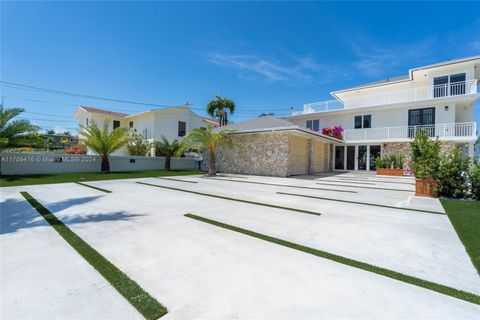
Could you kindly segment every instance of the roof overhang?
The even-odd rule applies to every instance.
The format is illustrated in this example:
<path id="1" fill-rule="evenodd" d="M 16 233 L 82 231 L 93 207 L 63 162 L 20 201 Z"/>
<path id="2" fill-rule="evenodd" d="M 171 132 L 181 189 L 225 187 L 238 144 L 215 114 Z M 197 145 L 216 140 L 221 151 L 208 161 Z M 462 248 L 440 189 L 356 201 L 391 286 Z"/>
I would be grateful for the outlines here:
<path id="1" fill-rule="evenodd" d="M 291 132 L 299 134 L 306 136 L 310 138 L 315 138 L 321 140 L 325 140 L 332 143 L 343 143 L 343 140 L 338 139 L 319 133 L 306 129 L 301 128 L 297 126 L 293 127 L 292 125 L 288 127 L 284 127 L 266 128 L 246 130 L 235 131 L 231 133 L 235 135 L 242 134 L 268 133 L 292 131 Z"/>

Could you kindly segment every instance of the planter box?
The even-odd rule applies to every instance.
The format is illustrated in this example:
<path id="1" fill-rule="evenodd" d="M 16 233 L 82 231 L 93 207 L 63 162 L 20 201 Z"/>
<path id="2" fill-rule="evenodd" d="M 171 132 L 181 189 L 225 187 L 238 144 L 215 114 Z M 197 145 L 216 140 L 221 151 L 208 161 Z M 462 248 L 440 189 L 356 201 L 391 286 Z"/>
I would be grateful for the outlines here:
<path id="1" fill-rule="evenodd" d="M 437 193 L 436 189 L 437 185 L 437 181 L 433 179 L 416 179 L 415 191 L 415 195 L 417 196 L 432 197 L 437 197 Z"/>
<path id="2" fill-rule="evenodd" d="M 403 176 L 403 169 L 393 169 L 381 168 L 377 168 L 376 171 L 376 175 L 380 175 L 395 176 Z"/>

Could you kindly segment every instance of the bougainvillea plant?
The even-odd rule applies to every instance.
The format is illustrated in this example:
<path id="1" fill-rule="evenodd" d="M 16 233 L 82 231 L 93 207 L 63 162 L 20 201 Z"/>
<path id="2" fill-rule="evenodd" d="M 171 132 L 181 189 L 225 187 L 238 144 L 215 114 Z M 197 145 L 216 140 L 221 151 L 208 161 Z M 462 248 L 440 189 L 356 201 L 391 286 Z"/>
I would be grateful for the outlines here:
<path id="1" fill-rule="evenodd" d="M 343 138 L 343 134 L 344 128 L 343 130 L 342 126 L 333 126 L 331 127 L 326 127 L 322 129 L 322 134 L 336 138 L 342 140 Z"/>

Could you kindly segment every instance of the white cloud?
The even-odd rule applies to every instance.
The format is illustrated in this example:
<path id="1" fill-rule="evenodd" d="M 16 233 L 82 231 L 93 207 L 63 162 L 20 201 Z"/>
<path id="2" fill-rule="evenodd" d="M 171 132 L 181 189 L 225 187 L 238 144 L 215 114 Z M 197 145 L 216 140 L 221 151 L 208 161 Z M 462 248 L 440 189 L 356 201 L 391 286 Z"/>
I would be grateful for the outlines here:
<path id="1" fill-rule="evenodd" d="M 290 56 L 291 63 L 289 65 L 280 63 L 279 61 L 272 59 L 268 59 L 252 54 L 234 54 L 214 52 L 205 55 L 206 60 L 214 64 L 237 70 L 239 76 L 248 79 L 254 79 L 260 77 L 269 81 L 281 81 L 288 82 L 292 81 L 311 82 L 318 76 L 318 72 L 329 69 L 324 65 L 317 63 L 312 57 L 308 56 L 300 57 Z"/>
<path id="2" fill-rule="evenodd" d="M 356 43 L 351 44 L 354 53 L 358 56 L 358 60 L 354 64 L 356 68 L 366 76 L 382 76 L 390 73 L 394 69 L 405 64 L 411 64 L 411 61 L 419 61 L 419 59 L 430 56 L 432 52 L 435 41 L 434 37 L 419 42 L 391 47 L 379 47 L 375 45 L 365 46 L 366 45 L 361 46 Z"/>

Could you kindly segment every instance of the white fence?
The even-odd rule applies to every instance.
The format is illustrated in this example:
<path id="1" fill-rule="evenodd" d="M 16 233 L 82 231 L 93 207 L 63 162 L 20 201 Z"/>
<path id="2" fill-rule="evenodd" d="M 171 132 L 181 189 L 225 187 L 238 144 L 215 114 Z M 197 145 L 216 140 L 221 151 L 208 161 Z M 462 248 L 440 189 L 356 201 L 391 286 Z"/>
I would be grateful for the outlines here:
<path id="1" fill-rule="evenodd" d="M 99 156 L 91 155 L 69 155 L 38 153 L 1 153 L 1 171 L 3 175 L 26 174 L 46 174 L 76 172 L 99 172 L 101 167 L 101 160 Z M 111 156 L 109 159 L 111 171 L 128 171 L 155 170 L 164 169 L 165 157 L 123 156 Z M 196 163 L 193 158 L 171 158 L 171 169 L 196 169 Z"/>

